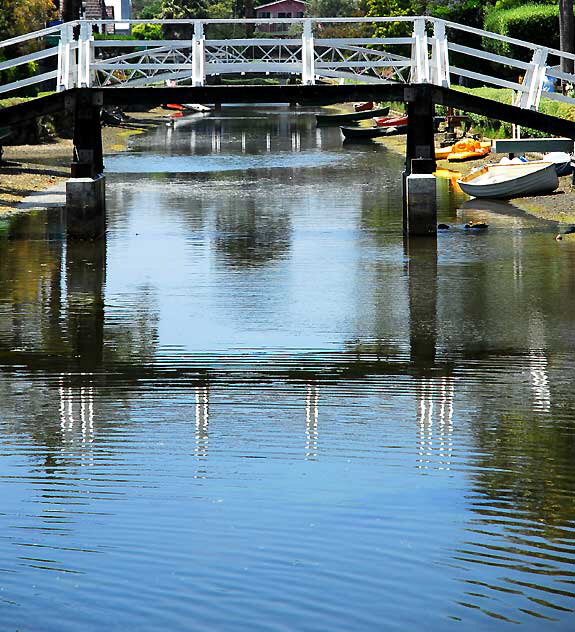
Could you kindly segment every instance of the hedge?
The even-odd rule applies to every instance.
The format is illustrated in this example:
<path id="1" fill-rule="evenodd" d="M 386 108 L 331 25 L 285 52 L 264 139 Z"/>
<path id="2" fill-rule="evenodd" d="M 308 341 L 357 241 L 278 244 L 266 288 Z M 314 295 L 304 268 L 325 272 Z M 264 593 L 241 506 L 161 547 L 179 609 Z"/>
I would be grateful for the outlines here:
<path id="1" fill-rule="evenodd" d="M 486 13 L 484 24 L 485 30 L 551 48 L 559 49 L 559 27 L 558 4 L 528 4 L 514 8 L 502 10 L 494 9 Z M 531 50 L 489 38 L 484 38 L 483 44 L 486 49 L 498 54 L 515 58 L 525 61 L 530 61 L 532 54 Z"/>

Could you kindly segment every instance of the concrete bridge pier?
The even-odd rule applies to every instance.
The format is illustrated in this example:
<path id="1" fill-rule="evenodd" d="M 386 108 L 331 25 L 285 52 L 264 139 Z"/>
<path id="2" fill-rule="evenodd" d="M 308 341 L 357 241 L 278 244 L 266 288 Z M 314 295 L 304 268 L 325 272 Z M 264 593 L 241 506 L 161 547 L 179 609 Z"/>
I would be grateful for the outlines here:
<path id="1" fill-rule="evenodd" d="M 407 104 L 408 126 L 406 149 L 406 169 L 403 182 L 404 186 L 403 205 L 404 203 L 403 226 L 404 233 L 409 236 L 436 235 L 437 228 L 436 181 L 432 173 L 436 170 L 434 136 L 434 108 L 431 92 L 431 86 L 420 85 L 405 88 L 405 100 Z"/>
<path id="2" fill-rule="evenodd" d="M 105 192 L 105 184 L 101 127 L 101 107 L 103 103 L 102 93 L 91 89 L 79 89 L 75 95 L 74 112 L 74 143 L 73 160 L 71 164 L 71 177 L 66 186 L 66 216 L 68 237 L 79 239 L 99 239 L 105 232 L 106 223 Z"/>

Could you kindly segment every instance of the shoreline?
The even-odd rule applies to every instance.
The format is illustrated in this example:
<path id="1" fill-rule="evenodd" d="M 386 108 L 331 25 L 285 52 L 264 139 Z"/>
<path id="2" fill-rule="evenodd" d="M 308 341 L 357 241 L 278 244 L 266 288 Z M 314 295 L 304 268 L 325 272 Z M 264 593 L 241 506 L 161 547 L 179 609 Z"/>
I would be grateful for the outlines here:
<path id="1" fill-rule="evenodd" d="M 21 212 L 19 205 L 26 197 L 46 190 L 69 179 L 73 147 L 72 140 L 56 138 L 54 142 L 35 145 L 13 145 L 4 147 L 4 161 L 17 163 L 0 168 L 0 216 Z M 529 197 L 514 198 L 508 202 L 525 213 L 543 220 L 555 221 L 561 224 L 575 224 L 575 187 L 572 176 L 564 176 L 559 179 L 559 188 L 551 194 Z M 126 150 L 130 137 L 144 132 L 149 127 L 169 120 L 169 114 L 163 108 L 155 108 L 149 111 L 129 113 L 130 121 L 124 126 L 102 126 L 102 137 L 104 154 Z M 446 160 L 437 160 L 437 168 L 451 170 L 465 175 L 470 172 L 473 168 L 500 160 L 499 154 L 489 154 L 481 159 L 455 163 L 451 163 Z M 376 139 L 375 142 L 383 144 L 390 150 L 403 154 L 405 150 L 405 135 Z M 531 159 L 539 159 L 539 155 L 530 155 Z M 342 107 L 330 107 L 341 111 Z"/>
<path id="2" fill-rule="evenodd" d="M 535 196 L 528 196 L 499 201 L 508 203 L 522 211 L 536 218 L 568 225 L 575 224 L 575 188 L 572 175 L 559 177 L 559 186 L 553 193 Z M 437 169 L 446 169 L 466 175 L 473 169 L 488 164 L 498 162 L 504 154 L 491 153 L 480 159 L 458 162 L 451 162 L 444 160 L 437 160 Z M 405 150 L 405 136 L 393 136 L 382 140 L 388 149 L 404 154 Z M 542 159 L 542 154 L 526 154 L 530 160 L 538 160 Z"/>
<path id="3" fill-rule="evenodd" d="M 53 142 L 31 145 L 5 145 L 3 159 L 10 164 L 0 167 L 0 217 L 24 211 L 19 206 L 27 197 L 46 190 L 70 178 L 70 164 L 72 160 L 73 144 L 71 139 L 56 138 Z M 104 154 L 124 150 L 132 136 L 142 133 L 152 125 L 163 123 L 163 119 L 170 120 L 166 110 L 156 108 L 150 111 L 129 113 L 130 121 L 124 126 L 102 126 L 102 139 Z"/>

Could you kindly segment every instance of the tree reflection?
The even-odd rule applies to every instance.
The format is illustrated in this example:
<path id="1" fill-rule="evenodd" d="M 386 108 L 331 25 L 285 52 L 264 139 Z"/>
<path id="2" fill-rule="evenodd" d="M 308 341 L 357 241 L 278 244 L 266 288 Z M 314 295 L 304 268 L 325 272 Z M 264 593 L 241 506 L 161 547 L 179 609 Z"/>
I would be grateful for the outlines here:
<path id="1" fill-rule="evenodd" d="M 226 205 L 218 209 L 216 219 L 217 236 L 216 245 L 217 250 L 222 253 L 224 263 L 234 267 L 249 267 L 263 265 L 284 255 L 290 248 L 291 221 L 289 211 L 277 209 L 264 215 L 259 211 L 256 198 L 251 196 L 245 196 L 239 205 L 233 201 L 229 200 Z"/>

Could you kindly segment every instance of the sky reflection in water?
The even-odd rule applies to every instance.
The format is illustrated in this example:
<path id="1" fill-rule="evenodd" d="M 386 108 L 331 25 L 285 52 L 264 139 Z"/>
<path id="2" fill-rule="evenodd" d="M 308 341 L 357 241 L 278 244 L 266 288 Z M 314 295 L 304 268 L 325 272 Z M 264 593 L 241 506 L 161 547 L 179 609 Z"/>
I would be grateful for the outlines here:
<path id="1" fill-rule="evenodd" d="M 499 629 L 516 622 L 524 629 L 571 629 L 574 605 L 573 374 L 574 249 L 551 239 L 557 227 L 528 218 L 509 206 L 478 208 L 442 187 L 440 219 L 454 227 L 436 241 L 402 243 L 400 191 L 401 157 L 379 144 L 343 147 L 337 129 L 316 129 L 311 114 L 283 110 L 231 108 L 221 116 L 197 117 L 136 139 L 130 153 L 107 157 L 109 232 L 100 243 L 65 243 L 61 214 L 30 214 L 4 222 L 0 237 L 0 442 L 1 448 L 0 627 L 7 630 L 206 629 L 396 630 Z M 462 224 L 480 216 L 491 226 L 485 235 L 467 235 Z"/>

